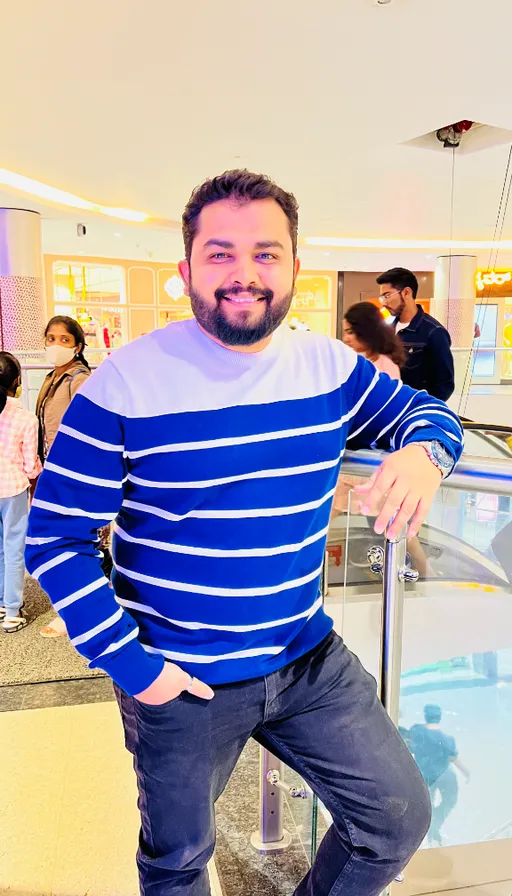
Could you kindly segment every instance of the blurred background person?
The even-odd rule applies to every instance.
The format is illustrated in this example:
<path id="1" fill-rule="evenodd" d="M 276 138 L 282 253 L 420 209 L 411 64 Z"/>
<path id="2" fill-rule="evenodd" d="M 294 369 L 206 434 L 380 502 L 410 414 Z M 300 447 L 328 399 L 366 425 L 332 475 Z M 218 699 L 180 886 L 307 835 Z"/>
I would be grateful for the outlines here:
<path id="1" fill-rule="evenodd" d="M 414 273 L 404 268 L 392 268 L 376 278 L 380 288 L 380 299 L 383 305 L 395 318 L 394 329 L 404 345 L 406 359 L 400 375 L 404 383 L 418 390 L 425 390 L 431 395 L 446 402 L 455 390 L 454 367 L 450 335 L 444 326 L 425 311 L 416 301 L 418 290 L 418 282 Z"/>
<path id="2" fill-rule="evenodd" d="M 43 382 L 36 404 L 36 412 L 39 423 L 39 451 L 41 462 L 45 462 L 57 434 L 61 422 L 74 396 L 90 375 L 90 367 L 83 354 L 86 344 L 83 329 L 77 321 L 68 316 L 54 316 L 47 324 L 44 335 L 45 339 L 46 360 L 52 369 Z M 40 631 L 41 635 L 47 638 L 58 637 L 67 634 L 64 623 L 58 615 Z"/>
<path id="3" fill-rule="evenodd" d="M 394 329 L 385 322 L 379 309 L 372 302 L 360 302 L 350 307 L 344 316 L 343 325 L 343 341 L 357 352 L 362 354 L 376 366 L 379 371 L 386 373 L 393 379 L 400 379 L 400 370 L 405 362 L 405 350 Z"/>
<path id="4" fill-rule="evenodd" d="M 10 353 L 1 351 L 0 356 L 0 618 L 3 633 L 16 633 L 28 624 L 23 612 L 23 595 L 25 570 L 24 555 L 28 520 L 30 480 L 35 480 L 41 471 L 41 465 L 38 455 L 38 422 L 34 414 L 23 408 L 17 399 L 21 390 L 21 368 L 17 359 Z"/>
<path id="5" fill-rule="evenodd" d="M 425 723 L 413 725 L 408 732 L 407 743 L 416 761 L 430 792 L 432 803 L 432 820 L 428 835 L 429 843 L 434 846 L 442 846 L 441 829 L 457 803 L 459 789 L 457 776 L 454 771 L 454 767 L 458 768 L 469 782 L 470 774 L 459 759 L 455 739 L 441 731 L 442 710 L 440 706 L 428 703 L 424 708 Z"/>

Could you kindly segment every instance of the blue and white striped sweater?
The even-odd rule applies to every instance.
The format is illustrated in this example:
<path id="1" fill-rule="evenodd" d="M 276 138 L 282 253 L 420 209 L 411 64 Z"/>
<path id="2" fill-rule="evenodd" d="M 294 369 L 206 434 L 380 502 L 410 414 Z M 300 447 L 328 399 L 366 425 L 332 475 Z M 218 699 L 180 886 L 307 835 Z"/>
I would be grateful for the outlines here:
<path id="1" fill-rule="evenodd" d="M 458 458 L 462 449 L 462 430 L 456 417 L 440 402 L 392 380 L 336 340 L 281 328 L 265 351 L 253 354 L 236 353 L 217 345 L 201 332 L 194 321 L 184 321 L 151 333 L 115 353 L 88 381 L 69 407 L 39 483 L 30 517 L 26 567 L 39 580 L 66 623 L 72 642 L 92 665 L 104 669 L 127 693 L 140 693 L 158 676 L 166 657 L 212 685 L 269 674 L 316 646 L 333 627 L 319 597 L 319 582 L 332 499 L 346 442 L 352 447 L 398 448 L 415 439 L 438 439 Z M 113 592 L 100 572 L 97 546 L 97 529 L 115 519 Z"/>

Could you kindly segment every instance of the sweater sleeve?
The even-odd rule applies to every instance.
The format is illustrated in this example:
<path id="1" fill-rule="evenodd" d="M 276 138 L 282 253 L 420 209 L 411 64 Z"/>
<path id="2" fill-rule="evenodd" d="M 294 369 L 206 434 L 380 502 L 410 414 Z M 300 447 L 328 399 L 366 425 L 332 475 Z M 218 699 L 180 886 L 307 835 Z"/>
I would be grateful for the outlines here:
<path id="1" fill-rule="evenodd" d="M 422 391 L 417 391 L 376 370 L 373 364 L 359 356 L 356 365 L 344 387 L 347 391 L 346 405 L 348 409 L 349 425 L 349 434 L 347 438 L 347 447 L 352 450 L 359 448 L 379 448 L 385 450 L 399 450 L 411 442 L 437 440 L 449 451 L 456 462 L 463 451 L 463 431 L 458 417 L 441 401 Z"/>
<path id="2" fill-rule="evenodd" d="M 41 472 L 41 463 L 38 454 L 38 421 L 34 414 L 28 421 L 24 431 L 22 451 L 23 457 L 23 465 L 24 471 L 30 481 L 37 478 Z"/>
<path id="3" fill-rule="evenodd" d="M 115 595 L 101 569 L 102 556 L 98 549 L 98 529 L 114 520 L 122 504 L 126 466 L 124 456 L 124 420 L 122 412 L 123 382 L 115 366 L 107 359 L 77 394 L 65 415 L 38 484 L 29 519 L 26 555 L 27 569 L 49 595 L 55 609 L 64 619 L 72 643 L 93 667 L 100 667 L 127 693 L 136 694 L 148 687 L 158 676 L 164 665 L 163 657 L 147 655 L 138 639 L 138 627 L 129 613 L 118 605 Z M 90 391 L 95 401 L 87 396 Z"/>

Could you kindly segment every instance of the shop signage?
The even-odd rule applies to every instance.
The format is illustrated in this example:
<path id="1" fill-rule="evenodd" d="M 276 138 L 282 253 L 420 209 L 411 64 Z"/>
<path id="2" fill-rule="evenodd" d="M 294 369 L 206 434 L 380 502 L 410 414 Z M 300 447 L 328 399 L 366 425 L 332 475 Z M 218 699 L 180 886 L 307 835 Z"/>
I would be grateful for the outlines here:
<path id="1" fill-rule="evenodd" d="M 489 286 L 496 286 L 500 287 L 512 280 L 512 271 L 501 272 L 491 271 L 478 271 L 476 277 L 476 287 L 478 291 L 482 291 Z"/>

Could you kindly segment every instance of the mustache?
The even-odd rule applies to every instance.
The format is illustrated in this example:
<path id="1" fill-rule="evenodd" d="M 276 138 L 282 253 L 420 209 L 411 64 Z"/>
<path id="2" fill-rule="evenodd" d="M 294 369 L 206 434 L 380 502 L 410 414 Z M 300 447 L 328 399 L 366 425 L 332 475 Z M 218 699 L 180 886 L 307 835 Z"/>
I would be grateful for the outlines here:
<path id="1" fill-rule="evenodd" d="M 235 286 L 226 290 L 221 288 L 217 289 L 214 294 L 216 301 L 219 302 L 224 298 L 233 298 L 241 294 L 246 294 L 265 300 L 270 303 L 274 297 L 273 291 L 269 289 L 261 289 L 251 286 L 244 287 L 242 286 Z"/>

